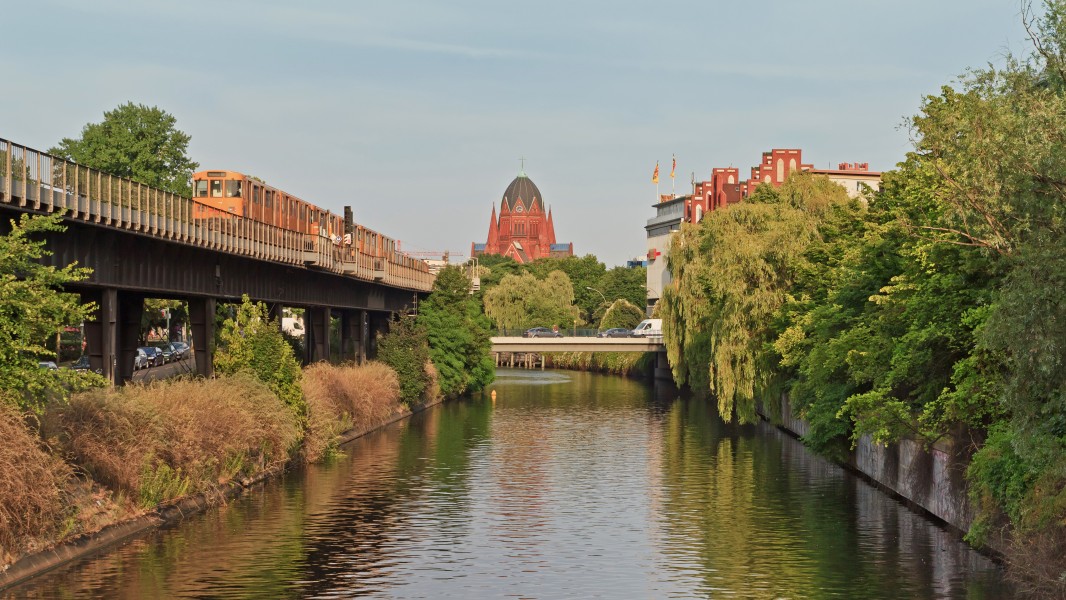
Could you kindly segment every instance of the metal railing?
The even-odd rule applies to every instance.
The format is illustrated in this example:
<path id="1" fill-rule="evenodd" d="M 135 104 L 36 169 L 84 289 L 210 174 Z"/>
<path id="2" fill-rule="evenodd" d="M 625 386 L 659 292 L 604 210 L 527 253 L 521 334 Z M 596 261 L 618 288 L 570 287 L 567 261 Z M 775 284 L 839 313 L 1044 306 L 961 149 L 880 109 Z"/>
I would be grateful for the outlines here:
<path id="1" fill-rule="evenodd" d="M 424 262 L 411 259 L 398 263 L 390 258 L 367 255 L 350 246 L 340 246 L 325 235 L 304 234 L 263 223 L 195 202 L 191 199 L 80 165 L 0 138 L 0 203 L 47 212 L 65 211 L 65 218 L 141 233 L 175 242 L 283 264 L 311 267 L 393 287 L 426 292 L 432 289 L 434 278 Z"/>

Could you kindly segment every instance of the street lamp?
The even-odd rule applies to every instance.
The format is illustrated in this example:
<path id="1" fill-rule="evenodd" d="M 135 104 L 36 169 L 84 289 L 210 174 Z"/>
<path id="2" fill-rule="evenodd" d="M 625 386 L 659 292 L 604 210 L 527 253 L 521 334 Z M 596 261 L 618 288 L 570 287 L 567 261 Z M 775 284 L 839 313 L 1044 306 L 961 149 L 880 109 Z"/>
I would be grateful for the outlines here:
<path id="1" fill-rule="evenodd" d="M 589 290 L 594 291 L 600 294 L 603 301 L 603 304 L 606 304 L 606 300 L 605 296 L 602 292 L 595 288 L 586 285 L 586 289 Z"/>

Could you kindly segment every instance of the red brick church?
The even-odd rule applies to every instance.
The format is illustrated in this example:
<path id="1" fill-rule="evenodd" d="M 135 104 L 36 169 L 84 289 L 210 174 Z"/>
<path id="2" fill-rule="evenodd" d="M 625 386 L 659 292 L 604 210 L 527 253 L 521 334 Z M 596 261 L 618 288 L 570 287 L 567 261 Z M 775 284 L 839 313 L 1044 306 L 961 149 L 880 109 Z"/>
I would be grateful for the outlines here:
<path id="1" fill-rule="evenodd" d="M 522 171 L 506 188 L 501 202 L 499 217 L 494 204 L 491 213 L 487 242 L 483 244 L 472 243 L 471 256 L 490 255 L 508 256 L 520 263 L 527 263 L 545 257 L 565 257 L 573 255 L 573 243 L 556 243 L 551 208 L 545 209 L 543 198 L 538 188 Z"/>

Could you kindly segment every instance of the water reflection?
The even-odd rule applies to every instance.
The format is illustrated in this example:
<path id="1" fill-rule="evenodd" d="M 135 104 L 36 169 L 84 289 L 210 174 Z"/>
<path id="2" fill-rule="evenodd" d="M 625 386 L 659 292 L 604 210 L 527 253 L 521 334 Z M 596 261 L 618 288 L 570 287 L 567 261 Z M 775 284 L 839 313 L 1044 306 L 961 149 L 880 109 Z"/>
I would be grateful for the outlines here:
<path id="1" fill-rule="evenodd" d="M 497 402 L 481 398 L 446 405 L 354 442 L 337 462 L 292 473 L 228 505 L 51 574 L 9 592 L 15 598 L 322 598 L 363 596 L 397 598 L 484 597 L 729 597 L 1000 598 L 1007 596 L 996 567 L 945 532 L 840 469 L 808 453 L 799 443 L 768 426 L 731 426 L 721 423 L 708 403 L 678 399 L 675 390 L 626 379 L 577 373 L 503 370 L 496 385 Z"/>

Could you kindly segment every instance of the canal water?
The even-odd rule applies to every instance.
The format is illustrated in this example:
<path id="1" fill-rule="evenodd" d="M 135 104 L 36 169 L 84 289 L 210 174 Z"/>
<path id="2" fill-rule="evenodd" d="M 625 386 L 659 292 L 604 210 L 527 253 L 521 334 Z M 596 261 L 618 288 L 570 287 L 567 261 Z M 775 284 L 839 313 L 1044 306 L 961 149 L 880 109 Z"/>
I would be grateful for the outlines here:
<path id="1" fill-rule="evenodd" d="M 499 370 L 494 403 L 487 397 L 448 403 L 346 445 L 346 455 L 330 464 L 295 471 L 223 506 L 33 580 L 7 594 L 19 598 L 543 598 L 1010 598 L 999 568 L 944 529 L 834 465 L 807 452 L 800 443 L 768 425 L 724 425 L 712 405 L 642 381 L 586 373 Z"/>

